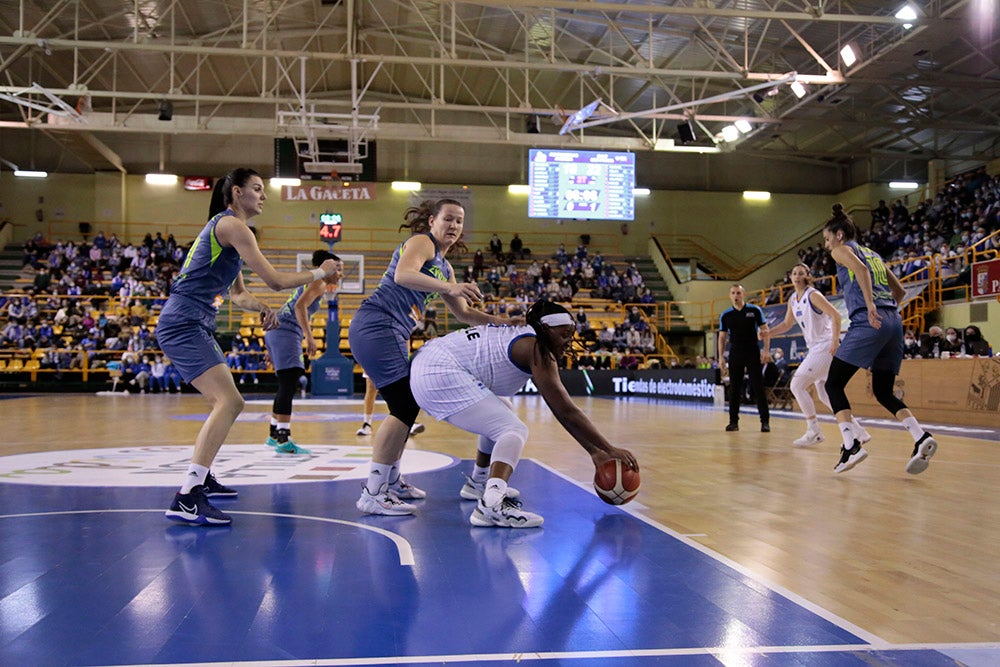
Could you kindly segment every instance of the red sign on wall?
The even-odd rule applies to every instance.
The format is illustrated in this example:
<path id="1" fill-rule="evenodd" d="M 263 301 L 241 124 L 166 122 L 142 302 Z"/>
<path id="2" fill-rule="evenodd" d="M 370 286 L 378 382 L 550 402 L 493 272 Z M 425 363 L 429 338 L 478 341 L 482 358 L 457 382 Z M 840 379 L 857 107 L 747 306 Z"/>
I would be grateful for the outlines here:
<path id="1" fill-rule="evenodd" d="M 975 298 L 987 297 L 996 295 L 1000 295 L 1000 259 L 996 259 L 987 261 L 974 263 L 972 267 L 971 280 L 972 296 Z"/>

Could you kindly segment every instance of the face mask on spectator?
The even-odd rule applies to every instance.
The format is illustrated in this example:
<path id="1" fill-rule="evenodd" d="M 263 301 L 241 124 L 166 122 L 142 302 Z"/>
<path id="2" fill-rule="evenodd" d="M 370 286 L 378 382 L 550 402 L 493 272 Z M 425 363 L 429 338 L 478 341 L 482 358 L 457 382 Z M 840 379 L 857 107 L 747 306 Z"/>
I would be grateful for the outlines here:
<path id="1" fill-rule="evenodd" d="M 954 342 L 957 340 L 957 336 L 954 334 L 950 334 L 946 336 L 946 337 L 949 342 Z"/>
<path id="2" fill-rule="evenodd" d="M 904 339 L 906 344 L 909 345 L 914 343 L 914 338 L 909 336 Z"/>

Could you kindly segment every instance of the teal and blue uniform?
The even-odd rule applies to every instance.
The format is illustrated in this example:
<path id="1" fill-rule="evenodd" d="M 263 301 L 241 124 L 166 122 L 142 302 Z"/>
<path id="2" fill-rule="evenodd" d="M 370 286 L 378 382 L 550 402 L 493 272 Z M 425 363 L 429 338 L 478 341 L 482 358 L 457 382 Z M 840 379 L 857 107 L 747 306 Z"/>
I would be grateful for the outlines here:
<path id="1" fill-rule="evenodd" d="M 873 328 L 868 320 L 867 308 L 861 288 L 854 273 L 841 264 L 837 265 L 837 277 L 849 316 L 850 326 L 837 352 L 835 357 L 860 368 L 891 371 L 894 375 L 898 375 L 903 357 L 903 327 L 897 304 L 892 295 L 888 279 L 888 270 L 879 254 L 853 241 L 847 241 L 843 244 L 848 247 L 868 269 L 872 284 L 873 299 L 882 321 L 880 329 Z"/>
<path id="2" fill-rule="evenodd" d="M 265 333 L 265 342 L 275 371 L 291 368 L 304 368 L 302 342 L 304 337 L 304 333 L 295 315 L 295 306 L 309 285 L 298 286 L 286 301 L 278 313 L 279 326 Z M 321 299 L 317 298 L 307 306 L 307 319 L 318 311 Z"/>
<path id="3" fill-rule="evenodd" d="M 381 388 L 409 376 L 409 338 L 416 324 L 422 320 L 427 305 L 439 295 L 435 293 L 411 289 L 395 284 L 395 272 L 405 245 L 401 244 L 394 252 L 392 258 L 377 287 L 369 297 L 364 300 L 350 323 L 349 340 L 352 353 L 376 387 Z M 423 264 L 420 270 L 423 274 L 445 281 L 451 281 L 451 269 L 431 233 L 425 232 L 435 246 L 435 256 Z"/>
<path id="4" fill-rule="evenodd" d="M 236 215 L 230 208 L 210 219 L 196 238 L 188 252 L 179 274 L 172 283 L 170 295 L 161 312 L 155 332 L 159 346 L 186 382 L 191 382 L 213 366 L 225 363 L 225 357 L 215 338 L 217 308 L 215 302 L 217 297 L 226 295 L 242 269 L 242 259 L 235 247 L 222 247 L 215 235 L 216 224 L 224 217 Z"/>

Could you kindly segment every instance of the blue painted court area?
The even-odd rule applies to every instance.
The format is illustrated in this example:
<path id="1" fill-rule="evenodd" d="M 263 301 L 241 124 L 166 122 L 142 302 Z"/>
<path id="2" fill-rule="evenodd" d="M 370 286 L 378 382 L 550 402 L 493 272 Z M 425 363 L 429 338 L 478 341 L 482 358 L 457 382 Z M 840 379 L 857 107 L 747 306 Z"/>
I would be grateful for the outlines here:
<path id="1" fill-rule="evenodd" d="M 235 517 L 232 528 L 199 528 L 171 524 L 161 515 L 174 489 L 63 487 L 0 483 L 0 665 L 136 665 L 196 663 L 297 665 L 430 664 L 500 665 L 514 662 L 578 667 L 668 665 L 962 665 L 938 649 L 890 646 L 807 603 L 782 594 L 695 545 L 629 513 L 602 503 L 596 496 L 532 461 L 523 461 L 515 476 L 528 508 L 546 517 L 541 530 L 474 529 L 467 521 L 473 505 L 457 496 L 467 464 L 409 477 L 430 493 L 415 517 L 364 517 L 354 508 L 359 481 L 245 486 L 236 501 L 217 501 Z"/>

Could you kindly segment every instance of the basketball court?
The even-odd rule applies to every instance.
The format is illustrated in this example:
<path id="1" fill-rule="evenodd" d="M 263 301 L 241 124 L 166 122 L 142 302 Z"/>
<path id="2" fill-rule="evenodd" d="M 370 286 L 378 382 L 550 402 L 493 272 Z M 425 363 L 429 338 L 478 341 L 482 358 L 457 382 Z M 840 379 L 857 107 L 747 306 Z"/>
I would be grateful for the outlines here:
<path id="1" fill-rule="evenodd" d="M 415 517 L 365 517 L 353 507 L 366 471 L 371 439 L 353 435 L 361 420 L 360 400 L 297 400 L 292 434 L 311 456 L 278 455 L 264 445 L 268 399 L 251 400 L 212 468 L 222 482 L 240 489 L 239 499 L 213 501 L 235 519 L 229 528 L 200 528 L 170 523 L 162 515 L 187 466 L 191 444 L 207 409 L 198 395 L 131 396 L 11 396 L 2 402 L 7 437 L 0 453 L 0 665 L 263 665 L 492 664 L 599 665 L 1000 665 L 996 489 L 1000 480 L 999 430 L 946 427 L 935 431 L 942 448 L 924 476 L 905 475 L 908 435 L 884 422 L 864 421 L 874 436 L 869 460 L 849 473 L 835 476 L 835 427 L 825 422 L 826 442 L 808 450 L 790 447 L 803 423 L 789 414 L 774 414 L 771 434 L 757 433 L 755 415 L 744 413 L 739 434 L 722 432 L 729 416 L 719 409 L 658 400 L 576 398 L 613 443 L 633 450 L 642 465 L 643 485 L 636 502 L 617 508 L 604 503 L 592 492 L 590 459 L 560 427 L 539 397 L 517 397 L 514 406 L 532 430 L 523 460 L 512 479 L 529 509 L 546 517 L 542 528 L 522 530 L 475 528 L 467 521 L 473 505 L 457 495 L 474 453 L 474 438 L 448 425 L 425 421 L 428 431 L 412 439 L 403 463 L 409 480 L 429 492 Z"/>

